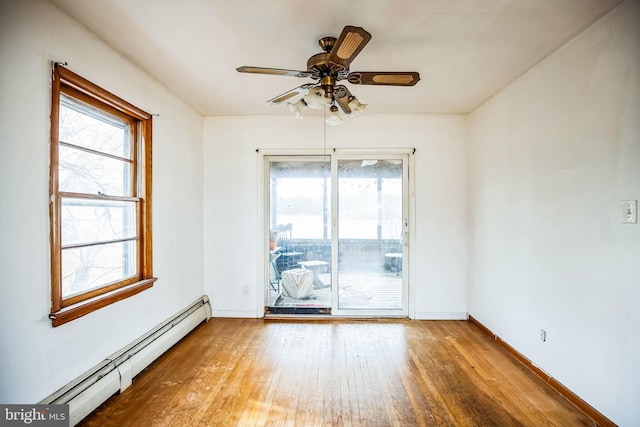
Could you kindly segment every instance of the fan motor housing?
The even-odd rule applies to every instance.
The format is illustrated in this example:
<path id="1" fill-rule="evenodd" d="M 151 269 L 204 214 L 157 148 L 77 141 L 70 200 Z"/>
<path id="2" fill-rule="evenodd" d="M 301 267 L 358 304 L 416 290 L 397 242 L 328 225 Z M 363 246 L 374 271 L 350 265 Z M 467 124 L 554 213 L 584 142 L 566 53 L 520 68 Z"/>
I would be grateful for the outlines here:
<path id="1" fill-rule="evenodd" d="M 331 63 L 328 60 L 331 53 L 328 52 L 313 55 L 307 62 L 307 70 L 312 74 L 312 78 L 319 79 L 325 76 L 331 76 L 338 80 L 346 78 L 349 73 L 348 69 L 344 67 Z"/>

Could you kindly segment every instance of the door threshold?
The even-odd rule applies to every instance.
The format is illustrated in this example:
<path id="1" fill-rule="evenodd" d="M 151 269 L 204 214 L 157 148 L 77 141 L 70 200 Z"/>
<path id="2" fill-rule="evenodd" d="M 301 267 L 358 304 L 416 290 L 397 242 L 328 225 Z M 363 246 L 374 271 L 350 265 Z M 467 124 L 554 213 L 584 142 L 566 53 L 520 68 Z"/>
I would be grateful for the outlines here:
<path id="1" fill-rule="evenodd" d="M 407 320 L 410 318 L 406 315 L 388 316 L 355 315 L 333 315 L 329 313 L 325 314 L 295 314 L 273 313 L 265 313 L 263 319 L 266 320 L 339 320 L 343 319 L 352 320 L 377 321 L 392 320 Z"/>
<path id="2" fill-rule="evenodd" d="M 331 315 L 331 309 L 328 307 L 315 307 L 311 306 L 303 307 L 305 306 L 299 307 L 292 306 L 286 307 L 265 307 L 265 316 L 275 315 L 282 316 L 280 315 L 297 316 L 301 315 L 314 317 L 316 316 L 327 315 Z"/>

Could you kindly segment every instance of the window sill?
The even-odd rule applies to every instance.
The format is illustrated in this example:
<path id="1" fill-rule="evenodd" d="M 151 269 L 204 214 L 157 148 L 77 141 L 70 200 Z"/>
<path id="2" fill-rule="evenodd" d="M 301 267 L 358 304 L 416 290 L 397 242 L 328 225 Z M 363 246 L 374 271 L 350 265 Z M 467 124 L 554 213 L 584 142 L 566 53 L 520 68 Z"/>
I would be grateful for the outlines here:
<path id="1" fill-rule="evenodd" d="M 49 314 L 53 328 L 62 325 L 106 306 L 127 298 L 152 287 L 157 278 L 145 279 L 113 291 L 65 308 L 59 311 Z"/>

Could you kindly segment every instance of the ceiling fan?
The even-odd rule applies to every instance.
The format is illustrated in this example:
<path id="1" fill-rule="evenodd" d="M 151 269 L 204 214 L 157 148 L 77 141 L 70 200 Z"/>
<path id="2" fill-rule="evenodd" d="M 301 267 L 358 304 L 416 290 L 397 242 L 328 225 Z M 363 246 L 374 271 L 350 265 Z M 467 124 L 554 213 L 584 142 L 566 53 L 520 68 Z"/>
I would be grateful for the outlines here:
<path id="1" fill-rule="evenodd" d="M 345 86 L 336 82 L 343 80 L 355 85 L 373 85 L 414 86 L 420 79 L 418 72 L 378 72 L 358 71 L 350 72 L 349 67 L 351 63 L 371 39 L 371 34 L 361 27 L 345 26 L 338 38 L 332 37 L 324 37 L 319 40 L 319 44 L 324 52 L 312 56 L 308 59 L 306 71 L 248 66 L 237 67 L 237 72 L 287 76 L 303 78 L 310 78 L 318 81 L 314 83 L 307 83 L 266 101 L 270 104 L 276 105 L 302 94 L 303 96 L 296 104 L 289 103 L 289 108 L 296 113 L 296 117 L 301 117 L 301 113 L 306 107 L 320 109 L 330 103 L 330 110 L 339 121 L 336 104 L 350 117 L 360 114 L 366 106 L 358 101 Z"/>

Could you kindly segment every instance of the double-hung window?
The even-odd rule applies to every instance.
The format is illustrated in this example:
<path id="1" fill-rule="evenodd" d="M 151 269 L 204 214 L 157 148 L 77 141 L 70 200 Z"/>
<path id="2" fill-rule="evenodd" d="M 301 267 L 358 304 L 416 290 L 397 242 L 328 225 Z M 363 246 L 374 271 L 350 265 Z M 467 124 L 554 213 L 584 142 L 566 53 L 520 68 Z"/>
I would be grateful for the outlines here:
<path id="1" fill-rule="evenodd" d="M 51 123 L 50 179 L 51 285 L 52 306 L 50 316 L 54 327 L 145 290 L 153 285 L 151 242 L 151 115 L 57 64 L 53 68 Z"/>

